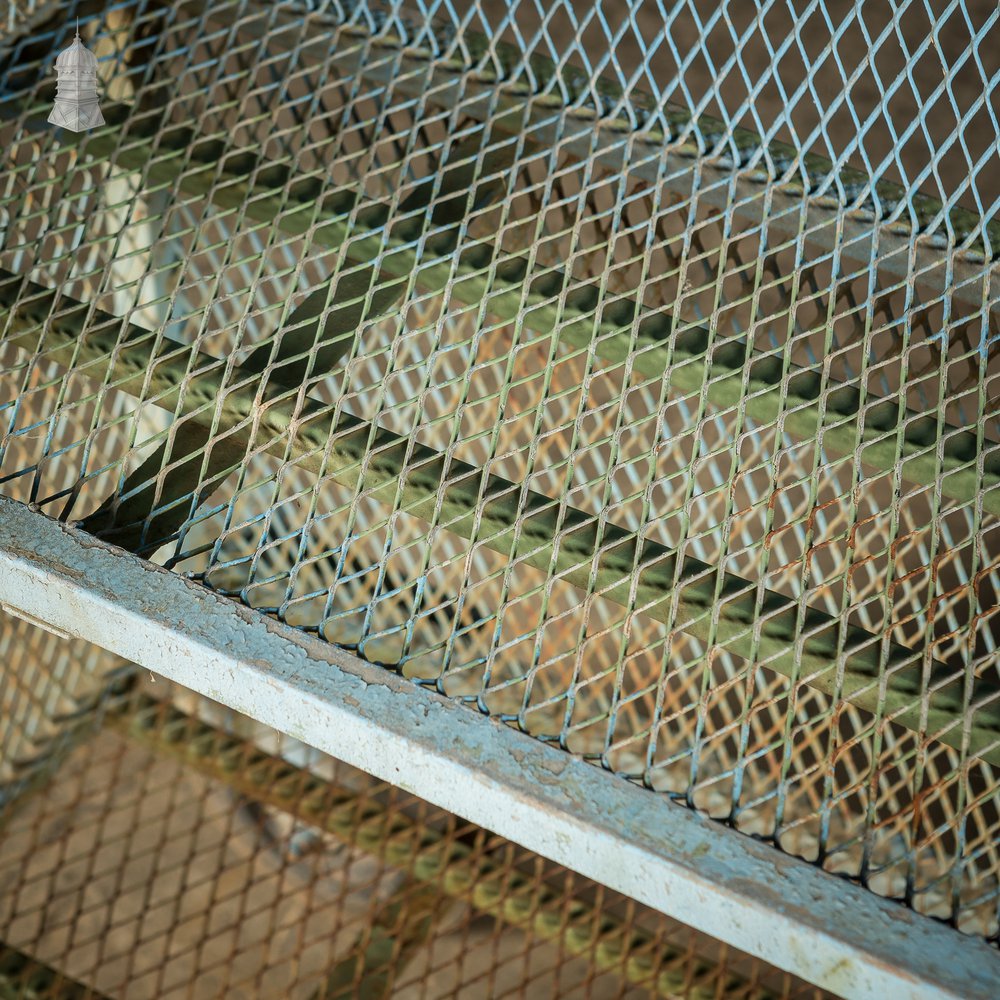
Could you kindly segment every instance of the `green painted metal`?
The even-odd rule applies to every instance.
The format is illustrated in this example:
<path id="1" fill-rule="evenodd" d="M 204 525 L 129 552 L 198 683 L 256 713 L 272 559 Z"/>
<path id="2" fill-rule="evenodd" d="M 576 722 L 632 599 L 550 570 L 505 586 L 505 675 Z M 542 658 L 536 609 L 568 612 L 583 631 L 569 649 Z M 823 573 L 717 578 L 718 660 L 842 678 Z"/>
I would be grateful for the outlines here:
<path id="1" fill-rule="evenodd" d="M 384 205 L 364 206 L 357 190 L 344 190 L 339 197 L 315 201 L 318 185 L 308 174 L 295 178 L 286 165 L 270 166 L 256 153 L 217 161 L 221 140 L 202 137 L 191 126 L 176 126 L 153 143 L 158 123 L 156 115 L 129 119 L 130 109 L 118 106 L 106 115 L 114 127 L 87 137 L 80 166 L 89 169 L 103 161 L 139 174 L 143 191 L 150 196 L 164 189 L 210 199 L 215 208 L 261 226 L 276 226 L 284 236 L 308 236 L 315 246 L 344 250 L 348 266 L 360 269 L 342 274 L 337 290 L 345 319 L 371 287 L 375 289 L 368 321 L 407 287 L 432 295 L 445 291 L 465 306 L 482 309 L 495 323 L 519 321 L 538 339 L 547 339 L 555 330 L 565 357 L 593 352 L 610 364 L 629 363 L 645 379 L 657 382 L 666 376 L 673 398 L 700 400 L 721 411 L 739 410 L 759 428 L 803 442 L 820 439 L 830 456 L 862 455 L 865 468 L 889 473 L 901 460 L 907 483 L 939 482 L 942 495 L 969 504 L 981 489 L 984 512 L 1000 517 L 1000 456 L 990 455 L 980 473 L 976 435 L 966 430 L 946 434 L 939 448 L 936 427 L 893 404 L 858 421 L 865 399 L 853 386 L 819 396 L 825 382 L 818 373 L 802 370 L 786 357 L 758 353 L 745 341 L 730 340 L 723 349 L 705 353 L 713 338 L 705 329 L 691 329 L 672 343 L 673 319 L 664 312 L 642 315 L 635 297 L 616 297 L 612 308 L 594 309 L 601 299 L 599 283 L 573 281 L 558 269 L 533 270 L 526 255 L 507 255 L 498 266 L 490 266 L 497 254 L 483 243 L 450 260 L 456 234 L 443 231 L 427 240 L 435 261 L 416 270 L 416 241 L 422 230 L 421 206 L 436 195 L 433 178 L 423 183 L 398 210 L 401 221 L 390 226 Z M 510 135 L 526 112 L 516 104 L 490 124 L 503 143 L 485 151 L 478 177 L 487 178 L 509 165 L 515 141 Z M 361 322 L 346 322 L 323 336 L 327 348 L 316 356 L 311 370 L 317 373 L 346 348 L 341 338 L 352 338 Z M 469 148 L 462 178 L 471 178 L 477 165 Z M 115 131 L 128 122 L 124 138 Z M 377 260 L 379 274 L 367 270 Z M 494 176 L 493 189 L 505 181 Z"/>
<path id="2" fill-rule="evenodd" d="M 593 314 L 594 288 L 585 284 L 556 305 L 550 296 L 567 281 L 557 271 L 528 278 L 524 259 L 507 260 L 502 274 L 487 265 L 494 253 L 485 245 L 462 253 L 452 282 L 455 223 L 466 214 L 465 197 L 446 197 L 482 177 L 476 198 L 489 200 L 499 192 L 498 176 L 512 155 L 507 143 L 481 154 L 459 148 L 450 181 L 424 180 L 400 207 L 401 222 L 389 226 L 385 207 L 364 205 L 352 189 L 316 204 L 313 180 L 290 181 L 286 168 L 269 169 L 253 156 L 221 175 L 214 143 L 194 144 L 190 128 L 167 133 L 177 148 L 163 159 L 148 144 L 102 132 L 88 139 L 81 167 L 112 152 L 117 167 L 140 172 L 145 192 L 176 185 L 189 194 L 209 197 L 217 211 L 236 213 L 345 253 L 333 310 L 323 313 L 330 291 L 321 288 L 292 316 L 278 342 L 257 347 L 247 366 L 204 355 L 157 332 L 131 327 L 10 274 L 0 274 L 0 295 L 8 305 L 7 340 L 45 357 L 184 416 L 168 430 L 163 444 L 89 522 L 90 528 L 129 548 L 155 545 L 192 512 L 192 505 L 255 451 L 264 450 L 389 505 L 418 517 L 601 596 L 733 653 L 959 749 L 1000 763 L 1000 690 L 983 677 L 976 680 L 975 712 L 965 710 L 967 677 L 912 650 L 849 626 L 781 594 L 769 593 L 756 620 L 757 586 L 688 557 L 679 565 L 674 552 L 569 507 L 558 498 L 540 495 L 342 414 L 335 426 L 331 409 L 300 395 L 306 371 L 324 374 L 350 345 L 361 325 L 393 309 L 408 295 L 443 291 L 501 321 L 517 319 L 540 338 L 557 329 L 560 342 L 622 364 L 628 358 L 646 378 L 669 378 L 673 390 L 728 409 L 743 404 L 748 417 L 809 441 L 819 435 L 847 455 L 862 447 L 865 460 L 882 455 L 889 467 L 898 442 L 891 430 L 858 425 L 856 394 L 829 394 L 844 406 L 830 427 L 815 398 L 789 396 L 789 386 L 803 384 L 771 356 L 756 363 L 742 343 L 706 356 L 700 334 L 688 339 L 686 351 L 666 350 L 670 319 L 658 315 L 632 325 L 635 304 L 619 301 L 599 318 Z M 980 473 L 962 445 L 960 456 L 945 450 L 942 491 L 968 501 Z M 934 443 L 901 437 L 907 470 L 933 477 L 940 460 Z M 439 231 L 427 240 L 436 262 L 415 269 L 413 243 L 425 224 L 420 212 L 435 197 Z M 1000 511 L 1000 489 L 985 489 L 983 509 Z M 171 509 L 147 520 L 151 502 Z M 172 472 L 160 483 L 149 477 L 169 465 Z"/>
<path id="3" fill-rule="evenodd" d="M 25 295 L 16 276 L 0 274 L 0 290 L 18 288 L 20 305 L 7 315 L 7 339 L 15 345 L 86 373 L 78 358 L 84 344 L 93 364 L 113 371 L 109 384 L 171 410 L 182 401 L 187 415 L 165 433 L 174 438 L 187 422 L 209 427 L 214 441 L 225 440 L 218 467 L 235 468 L 250 451 L 266 451 L 359 492 L 546 572 L 552 569 L 563 581 L 646 615 L 734 653 L 940 741 L 1000 763 L 1000 694 L 984 678 L 977 681 L 978 708 L 970 720 L 964 710 L 966 678 L 940 664 L 926 678 L 923 654 L 839 623 L 821 611 L 809 610 L 804 618 L 796 600 L 773 592 L 767 597 L 761 621 L 755 622 L 756 586 L 689 557 L 680 562 L 671 550 L 567 506 L 564 501 L 536 493 L 397 436 L 302 396 L 301 391 L 270 381 L 266 391 L 252 375 L 244 380 L 232 362 L 211 357 L 78 304 L 59 306 L 55 293 L 36 286 Z M 200 373 L 185 389 L 183 375 L 194 369 Z M 892 673 L 883 672 L 883 656 L 887 656 Z M 198 453 L 185 460 L 205 463 Z"/>

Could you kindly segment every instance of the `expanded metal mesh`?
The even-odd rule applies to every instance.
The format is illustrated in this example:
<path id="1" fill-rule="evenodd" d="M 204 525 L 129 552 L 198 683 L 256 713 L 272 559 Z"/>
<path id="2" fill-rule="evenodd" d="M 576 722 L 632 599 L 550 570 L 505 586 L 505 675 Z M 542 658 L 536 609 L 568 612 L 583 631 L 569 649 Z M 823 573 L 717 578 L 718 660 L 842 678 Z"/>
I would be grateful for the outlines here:
<path id="1" fill-rule="evenodd" d="M 1000 683 L 997 647 L 1000 449 L 994 248 L 997 53 L 983 43 L 998 14 L 955 2 L 942 13 L 901 3 L 895 15 L 775 4 L 742 28 L 734 6 L 588 5 L 319 5 L 138 2 L 71 6 L 12 45 L 1 72 L 0 139 L 9 157 L 1 191 L 0 489 L 478 709 L 975 934 L 997 939 L 1000 916 Z M 53 90 L 51 64 L 79 9 L 83 36 L 99 55 L 108 128 L 76 138 L 43 125 Z M 919 114 L 903 126 L 894 101 L 907 87 Z M 791 51 L 810 71 L 789 90 Z M 874 79 L 879 97 L 865 109 L 857 87 Z M 972 40 L 950 57 L 959 24 Z M 859 128 L 843 143 L 844 114 Z"/>
<path id="2" fill-rule="evenodd" d="M 434 807 L 186 690 L 149 677 L 92 647 L 85 653 L 102 696 L 44 713 L 53 733 L 17 755 L 3 754 L 11 773 L 0 785 L 6 791 L 29 779 L 34 788 L 0 806 L 0 993 L 5 997 L 307 998 L 362 997 L 665 997 L 821 1000 L 825 994 Z M 44 632 L 0 615 L 3 680 L 40 692 L 39 676 L 76 703 L 73 685 L 53 679 L 64 648 L 52 649 Z M 29 718 L 27 702 L 3 715 L 0 732 Z"/>

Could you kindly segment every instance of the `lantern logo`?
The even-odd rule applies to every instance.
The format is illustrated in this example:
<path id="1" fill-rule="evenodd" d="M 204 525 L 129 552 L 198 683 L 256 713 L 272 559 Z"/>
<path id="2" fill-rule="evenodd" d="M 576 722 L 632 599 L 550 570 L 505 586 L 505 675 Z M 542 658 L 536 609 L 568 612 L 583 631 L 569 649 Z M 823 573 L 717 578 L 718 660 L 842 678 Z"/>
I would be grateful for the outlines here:
<path id="1" fill-rule="evenodd" d="M 57 57 L 55 66 L 58 80 L 54 106 L 48 118 L 48 122 L 75 132 L 80 132 L 105 124 L 98 102 L 97 87 L 97 58 L 81 41 L 78 26 L 74 42 Z"/>

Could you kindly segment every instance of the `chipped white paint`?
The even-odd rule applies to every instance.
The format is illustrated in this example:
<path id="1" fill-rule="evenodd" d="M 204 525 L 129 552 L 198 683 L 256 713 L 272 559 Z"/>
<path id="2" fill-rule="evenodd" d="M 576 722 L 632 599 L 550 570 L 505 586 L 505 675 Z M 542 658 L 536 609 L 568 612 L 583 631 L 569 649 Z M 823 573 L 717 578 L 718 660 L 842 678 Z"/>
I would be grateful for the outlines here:
<path id="1" fill-rule="evenodd" d="M 26 612 L 16 607 L 0 602 L 0 612 L 10 615 L 34 627 L 43 629 L 61 639 L 70 640 L 74 638 L 67 632 L 58 628 L 50 622 L 45 621 L 38 619 Z"/>
<path id="2" fill-rule="evenodd" d="M 101 646 L 435 803 L 549 858 L 784 969 L 847 997 L 892 998 L 993 997 L 1000 977 L 1000 957 L 985 945 L 757 842 L 310 637 L 4 498 L 0 498 L 0 601 L 23 614 Z"/>

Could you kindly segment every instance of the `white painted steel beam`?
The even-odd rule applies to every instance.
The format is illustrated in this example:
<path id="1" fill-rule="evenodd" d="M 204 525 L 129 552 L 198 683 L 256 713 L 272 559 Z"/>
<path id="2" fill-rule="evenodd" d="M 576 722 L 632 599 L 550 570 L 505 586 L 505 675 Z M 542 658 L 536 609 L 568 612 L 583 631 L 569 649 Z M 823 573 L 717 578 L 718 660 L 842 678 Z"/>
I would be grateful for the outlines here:
<path id="1" fill-rule="evenodd" d="M 0 602 L 24 615 L 96 644 L 252 717 L 777 966 L 849 998 L 995 998 L 1000 980 L 1000 955 L 989 946 L 811 866 L 413 684 L 326 643 L 237 604 L 120 549 L 113 548 L 11 500 L 0 498 Z"/>

